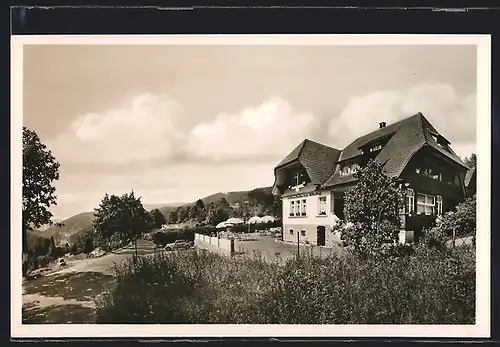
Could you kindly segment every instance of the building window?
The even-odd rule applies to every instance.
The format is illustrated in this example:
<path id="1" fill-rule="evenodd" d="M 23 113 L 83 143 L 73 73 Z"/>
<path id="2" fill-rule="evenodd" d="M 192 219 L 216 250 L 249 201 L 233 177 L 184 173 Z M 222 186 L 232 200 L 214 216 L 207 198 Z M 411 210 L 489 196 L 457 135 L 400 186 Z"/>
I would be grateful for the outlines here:
<path id="1" fill-rule="evenodd" d="M 425 168 L 417 167 L 415 170 L 416 173 L 419 174 L 423 175 L 436 180 L 442 181 L 442 173 L 435 169 L 434 170 L 431 168 Z"/>
<path id="2" fill-rule="evenodd" d="M 374 152 L 380 150 L 382 147 L 383 146 L 379 144 L 377 145 L 376 145 L 370 148 L 370 152 Z"/>
<path id="3" fill-rule="evenodd" d="M 289 230 L 290 235 L 293 235 L 294 234 L 294 230 L 292 229 Z"/>
<path id="4" fill-rule="evenodd" d="M 352 173 L 355 173 L 359 171 L 360 166 L 357 164 L 353 164 L 351 170 Z"/>
<path id="5" fill-rule="evenodd" d="M 292 181 L 292 185 L 293 187 L 297 186 L 301 184 L 305 181 L 305 177 L 304 172 L 300 171 L 295 171 L 293 175 Z"/>
<path id="6" fill-rule="evenodd" d="M 301 230 L 301 236 L 306 236 L 306 230 Z"/>
<path id="7" fill-rule="evenodd" d="M 295 210 L 295 206 L 294 201 L 291 201 L 290 204 L 290 210 L 289 214 L 290 216 L 294 216 Z"/>
<path id="8" fill-rule="evenodd" d="M 319 215 L 326 215 L 326 196 L 320 196 L 319 199 Z"/>
<path id="9" fill-rule="evenodd" d="M 414 193 L 413 189 L 409 188 L 407 190 L 406 196 L 406 200 L 405 209 L 407 213 L 410 213 L 414 211 Z"/>
<path id="10" fill-rule="evenodd" d="M 435 197 L 430 195 L 422 194 L 418 193 L 420 194 L 417 194 L 417 213 L 419 214 L 423 213 L 427 215 L 429 215 L 434 214 L 435 202 Z"/>
<path id="11" fill-rule="evenodd" d="M 296 207 L 295 214 L 296 216 L 300 216 L 301 205 L 301 201 L 299 200 L 297 200 L 296 203 Z"/>
<path id="12" fill-rule="evenodd" d="M 437 212 L 438 215 L 442 215 L 443 209 L 443 201 L 441 196 L 439 194 L 436 198 L 436 202 Z"/>
<path id="13" fill-rule="evenodd" d="M 306 199 L 303 199 L 302 202 L 302 209 L 301 214 L 302 216 L 306 216 L 307 211 L 306 208 Z"/>

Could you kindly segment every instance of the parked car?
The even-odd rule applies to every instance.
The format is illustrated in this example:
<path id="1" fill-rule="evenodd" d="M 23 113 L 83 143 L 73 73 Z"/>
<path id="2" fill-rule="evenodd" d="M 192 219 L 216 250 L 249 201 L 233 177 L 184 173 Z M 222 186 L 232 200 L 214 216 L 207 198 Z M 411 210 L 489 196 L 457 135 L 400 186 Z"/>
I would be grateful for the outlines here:
<path id="1" fill-rule="evenodd" d="M 170 243 L 165 246 L 164 250 L 169 251 L 179 249 L 187 249 L 192 247 L 192 243 L 189 241 L 182 239 L 178 239 L 180 240 L 176 240 L 174 243 Z"/>
<path id="2" fill-rule="evenodd" d="M 26 277 L 27 280 L 36 279 L 44 276 L 44 275 L 52 270 L 51 268 L 39 268 L 28 273 Z"/>
<path id="3" fill-rule="evenodd" d="M 88 256 L 90 258 L 95 258 L 100 257 L 106 254 L 106 251 L 100 248 L 97 248 L 90 252 Z"/>

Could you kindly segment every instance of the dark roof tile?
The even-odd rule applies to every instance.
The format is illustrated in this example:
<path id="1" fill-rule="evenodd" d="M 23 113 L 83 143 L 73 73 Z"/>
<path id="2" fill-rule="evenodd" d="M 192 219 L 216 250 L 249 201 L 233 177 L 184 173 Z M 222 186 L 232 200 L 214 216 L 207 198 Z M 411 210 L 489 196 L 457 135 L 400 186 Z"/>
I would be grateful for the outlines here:
<path id="1" fill-rule="evenodd" d="M 322 184 L 334 171 L 336 163 L 340 154 L 340 150 L 318 143 L 308 139 L 306 139 L 298 146 L 278 164 L 276 168 L 283 166 L 296 160 L 298 160 L 305 169 L 313 184 Z"/>
<path id="2" fill-rule="evenodd" d="M 313 184 L 320 184 L 324 187 L 328 187 L 353 182 L 357 179 L 350 175 L 342 175 L 334 170 L 337 162 L 345 161 L 362 155 L 361 147 L 385 138 L 387 142 L 374 160 L 384 164 L 384 172 L 391 177 L 399 177 L 413 155 L 426 144 L 458 164 L 465 167 L 461 160 L 447 144 L 445 149 L 434 139 L 433 134 L 439 134 L 420 112 L 412 116 L 358 138 L 341 151 L 331 147 L 306 139 L 279 163 L 277 168 L 297 160 L 304 166 Z"/>

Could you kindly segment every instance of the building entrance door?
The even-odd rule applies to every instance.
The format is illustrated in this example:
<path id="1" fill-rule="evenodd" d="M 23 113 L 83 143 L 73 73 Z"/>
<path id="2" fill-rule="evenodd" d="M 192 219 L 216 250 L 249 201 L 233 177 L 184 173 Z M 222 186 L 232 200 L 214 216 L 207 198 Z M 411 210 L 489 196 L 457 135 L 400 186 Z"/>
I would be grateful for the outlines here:
<path id="1" fill-rule="evenodd" d="M 320 246 L 325 246 L 325 227 L 323 226 L 318 226 L 317 229 L 317 245 Z"/>

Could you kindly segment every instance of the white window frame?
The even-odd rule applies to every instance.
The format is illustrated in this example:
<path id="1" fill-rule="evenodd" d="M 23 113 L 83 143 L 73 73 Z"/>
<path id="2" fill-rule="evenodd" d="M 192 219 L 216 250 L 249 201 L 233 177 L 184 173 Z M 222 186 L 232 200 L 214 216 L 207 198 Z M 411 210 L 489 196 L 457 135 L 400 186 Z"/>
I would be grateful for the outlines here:
<path id="1" fill-rule="evenodd" d="M 294 229 L 289 229 L 289 234 L 292 235 L 294 234 Z"/>
<path id="2" fill-rule="evenodd" d="M 307 214 L 307 207 L 306 203 L 307 201 L 306 199 L 302 199 L 302 202 L 301 207 L 302 205 L 301 214 L 302 216 L 306 216 Z"/>
<path id="3" fill-rule="evenodd" d="M 295 187 L 299 185 L 300 185 L 300 172 L 297 170 L 295 173 L 293 180 L 293 186 Z"/>
<path id="4" fill-rule="evenodd" d="M 322 216 L 326 216 L 327 214 L 327 197 L 325 196 L 320 196 L 318 200 L 318 215 Z M 321 208 L 324 207 L 324 210 Z"/>
<path id="5" fill-rule="evenodd" d="M 378 145 L 375 145 L 370 148 L 370 152 L 374 152 L 379 150 L 382 149 L 382 145 L 380 144 L 376 144 Z"/>
<path id="6" fill-rule="evenodd" d="M 442 215 L 443 211 L 443 201 L 442 196 L 438 195 L 436 197 L 436 205 L 437 215 Z"/>
<path id="7" fill-rule="evenodd" d="M 407 188 L 405 202 L 404 208 L 406 213 L 411 213 L 415 211 L 415 193 L 413 189 L 411 188 Z"/>
<path id="8" fill-rule="evenodd" d="M 300 214 L 301 210 L 301 200 L 299 199 L 300 200 L 296 200 L 296 207 L 295 216 L 300 216 L 301 212 Z"/>
<path id="9" fill-rule="evenodd" d="M 292 200 L 290 202 L 290 207 L 289 216 L 294 216 L 295 214 L 295 202 L 296 201 Z"/>
<path id="10" fill-rule="evenodd" d="M 306 234 L 306 230 L 302 229 L 300 232 L 302 237 L 303 235 L 305 238 Z"/>
<path id="11" fill-rule="evenodd" d="M 424 196 L 424 203 L 418 201 L 418 199 L 416 199 L 417 213 L 422 214 L 422 213 L 426 215 L 433 215 L 431 214 L 435 213 L 436 205 L 436 197 L 432 195 L 421 193 L 417 193 L 417 198 L 419 195 Z M 424 206 L 424 207 L 424 212 L 418 212 L 418 206 Z M 425 210 L 427 209 L 425 207 L 430 207 L 428 206 L 432 207 L 432 211 L 431 213 L 427 213 Z M 432 199 L 432 203 L 428 203 L 427 201 L 429 197 L 430 198 Z"/>

